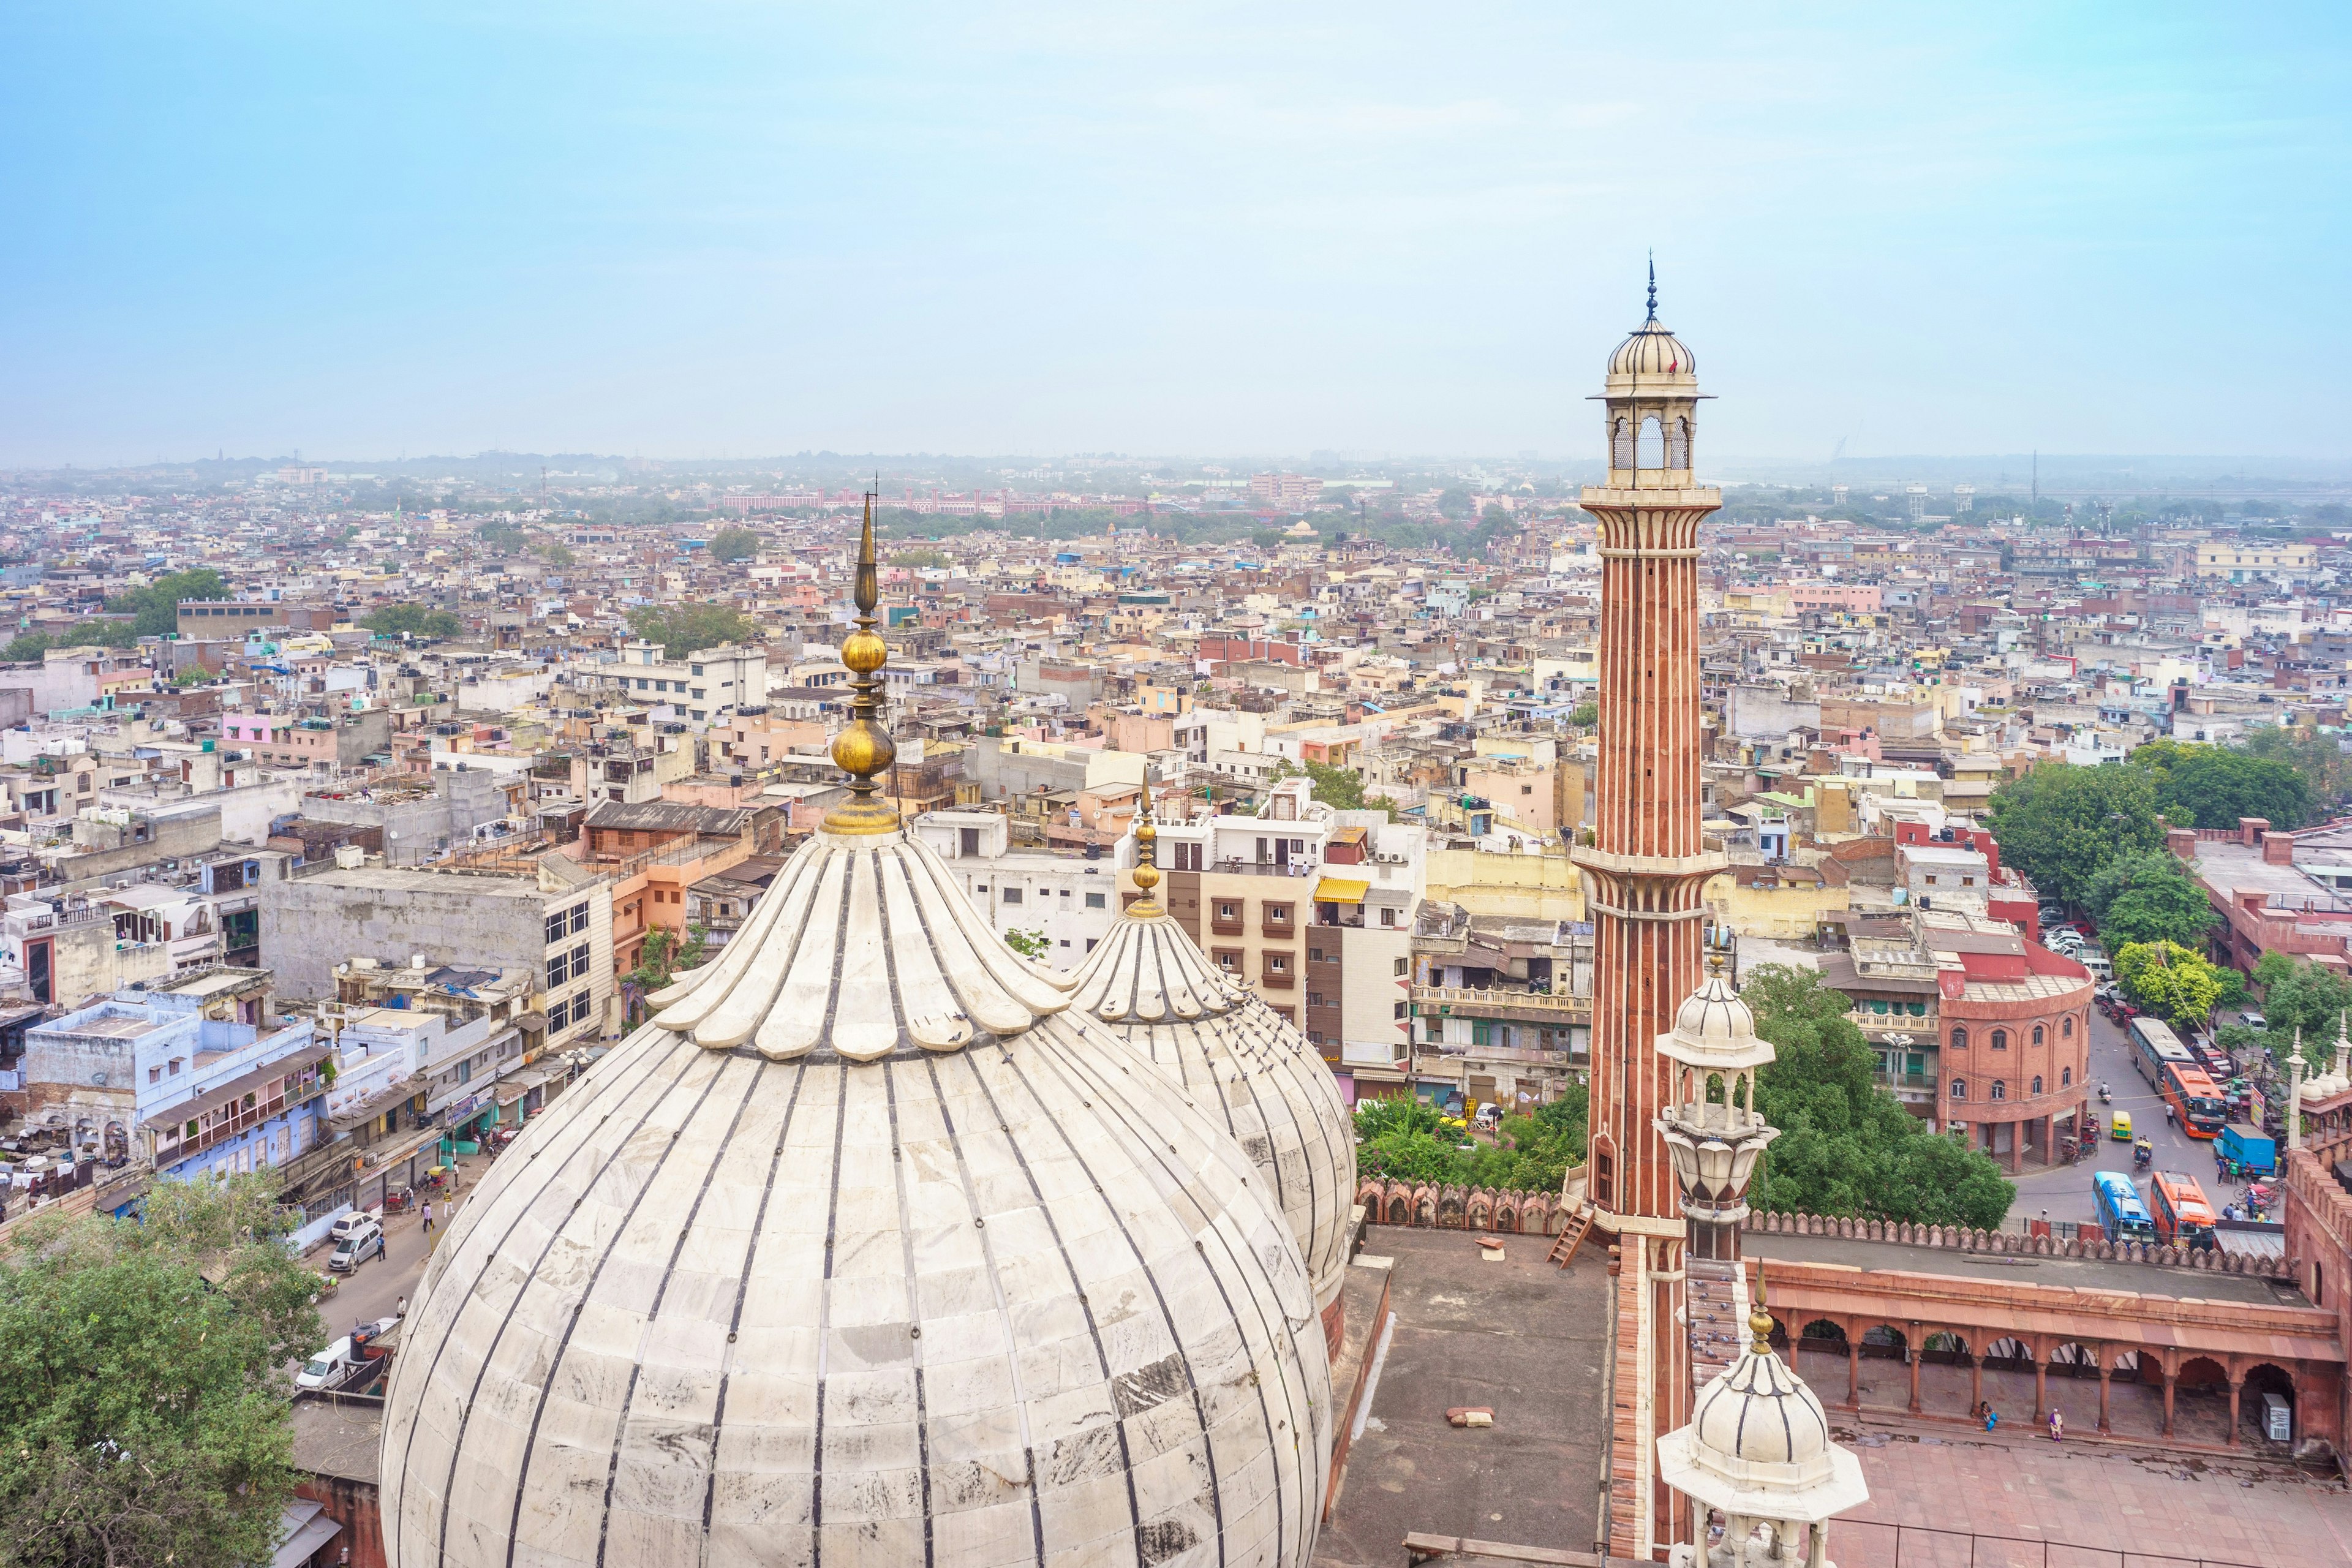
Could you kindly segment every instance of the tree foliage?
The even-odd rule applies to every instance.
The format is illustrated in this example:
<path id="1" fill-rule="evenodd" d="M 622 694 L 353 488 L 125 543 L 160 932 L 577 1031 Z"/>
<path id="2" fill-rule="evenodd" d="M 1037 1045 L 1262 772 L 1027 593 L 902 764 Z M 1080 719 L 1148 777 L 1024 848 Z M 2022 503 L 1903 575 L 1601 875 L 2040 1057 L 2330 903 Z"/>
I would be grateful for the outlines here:
<path id="1" fill-rule="evenodd" d="M 2111 860 L 2089 879 L 2084 900 L 2111 952 L 2127 944 L 2163 941 L 2193 946 L 2221 921 L 2205 894 L 2179 858 L 2165 849 L 2126 854 Z"/>
<path id="2" fill-rule="evenodd" d="M 2168 824 L 2212 829 L 2234 828 L 2242 817 L 2263 817 L 2280 829 L 2298 827 L 2310 819 L 2313 791 L 2296 769 L 2284 761 L 2267 759 L 2239 748 L 2157 740 L 2132 751 L 2127 764 L 2148 773 L 2154 780 L 2157 804 Z"/>
<path id="3" fill-rule="evenodd" d="M 32 631 L 20 633 L 0 651 L 0 661 L 26 662 L 41 660 L 50 650 L 84 647 L 128 647 L 136 645 L 139 634 L 131 621 L 93 617 L 71 631 L 54 633 Z"/>
<path id="4" fill-rule="evenodd" d="M 1502 1190 L 1560 1192 L 1569 1168 L 1582 1164 L 1587 1140 L 1588 1096 L 1582 1085 L 1570 1085 L 1560 1098 L 1528 1113 L 1504 1116 L 1492 1146 L 1471 1140 L 1462 1119 L 1449 1117 L 1418 1099 L 1366 1100 L 1358 1104 L 1354 1119 L 1360 1143 L 1358 1152 L 1359 1173 L 1404 1182 L 1482 1186 Z"/>
<path id="5" fill-rule="evenodd" d="M 674 932 L 658 928 L 648 934 L 641 948 L 638 965 L 622 979 L 647 993 L 667 986 L 677 974 L 701 966 L 707 952 L 708 926 L 690 925 L 683 941 Z"/>
<path id="6" fill-rule="evenodd" d="M 291 1258 L 281 1239 L 290 1221 L 276 1205 L 276 1176 L 267 1172 L 215 1182 L 156 1184 L 146 1197 L 144 1221 L 39 1215 L 20 1222 L 0 1275 L 0 1540 L 5 1568 L 79 1568 L 84 1564 L 171 1564 L 174 1568 L 243 1568 L 269 1560 L 294 1482 L 284 1362 L 313 1352 L 321 1340 L 313 1277 Z"/>
<path id="7" fill-rule="evenodd" d="M 2124 945 L 2116 954 L 2115 965 L 2119 984 L 2131 1001 L 2176 1026 L 2202 1026 L 2222 994 L 2223 985 L 2217 969 L 2198 951 L 2168 941 Z"/>
<path id="8" fill-rule="evenodd" d="M 1755 1013 L 1759 1035 L 1775 1046 L 1778 1058 L 1758 1075 L 1758 1107 L 1780 1132 L 1759 1163 L 1749 1200 L 1758 1208 L 1991 1228 L 2004 1217 L 2016 1192 L 1990 1157 L 1928 1127 L 1874 1081 L 1875 1052 L 1846 1015 L 1853 1004 L 1844 994 L 1824 985 L 1816 971 L 1765 963 L 1751 969 L 1740 994 Z"/>
<path id="9" fill-rule="evenodd" d="M 750 528 L 730 527 L 718 531 L 708 542 L 708 552 L 715 562 L 733 563 L 750 559 L 756 555 L 761 546 L 761 536 Z"/>
<path id="10" fill-rule="evenodd" d="M 220 599 L 228 596 L 227 584 L 219 572 L 208 567 L 165 574 L 146 586 L 109 600 L 106 606 L 110 613 L 131 615 L 134 637 L 144 636 L 163 637 L 177 633 L 179 602 L 189 599 Z"/>
<path id="11" fill-rule="evenodd" d="M 2263 1010 L 2268 1038 L 2275 1054 L 2284 1062 L 2299 1028 L 2307 1063 L 2316 1070 L 2332 1060 L 2333 1043 L 2352 1004 L 2352 981 L 2312 962 L 2274 951 L 2265 952 L 2253 969 L 2253 981 L 2263 989 Z"/>
<path id="12" fill-rule="evenodd" d="M 2150 771 L 2124 766 L 2083 766 L 2046 763 L 1995 789 L 1989 804 L 1989 816 L 2005 862 L 2026 873 L 2042 895 L 2074 906 L 2085 904 L 2091 882 L 2104 867 L 2117 857 L 2161 847 L 2164 831 L 2157 817 L 2154 781 Z"/>
<path id="13" fill-rule="evenodd" d="M 414 604 L 405 603 L 381 606 L 361 619 L 360 625 L 382 636 L 406 635 L 433 637 L 448 637 L 462 635 L 465 629 L 463 621 L 455 614 Z"/>
<path id="14" fill-rule="evenodd" d="M 662 645 L 667 658 L 677 660 L 698 651 L 748 640 L 755 631 L 751 622 L 730 606 L 714 603 L 685 603 L 677 605 L 635 606 L 628 612 L 628 623 L 638 637 Z"/>
<path id="15" fill-rule="evenodd" d="M 1007 946 L 1023 957 L 1034 961 L 1042 961 L 1050 950 L 1052 943 L 1043 928 L 1024 931 L 1016 927 L 1007 927 L 1003 934 Z"/>
<path id="16" fill-rule="evenodd" d="M 2267 727 L 2249 731 L 2242 747 L 2245 753 L 2259 760 L 2279 763 L 2292 768 L 2304 782 L 2315 805 L 2315 815 L 2330 815 L 2352 795 L 2352 759 L 2341 749 L 2342 733 L 2305 728 Z"/>

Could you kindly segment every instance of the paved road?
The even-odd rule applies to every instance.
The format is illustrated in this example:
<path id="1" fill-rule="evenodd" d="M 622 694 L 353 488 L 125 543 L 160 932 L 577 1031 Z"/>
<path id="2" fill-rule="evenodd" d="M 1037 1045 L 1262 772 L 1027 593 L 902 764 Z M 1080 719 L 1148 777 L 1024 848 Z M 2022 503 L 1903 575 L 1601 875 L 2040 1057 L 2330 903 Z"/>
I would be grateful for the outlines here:
<path id="1" fill-rule="evenodd" d="M 431 1246 L 445 1234 L 449 1204 L 437 1198 L 433 1205 L 436 1228 L 429 1235 L 424 1232 L 420 1212 L 391 1215 L 386 1226 L 386 1258 L 363 1264 L 344 1279 L 336 1293 L 320 1300 L 319 1310 L 327 1340 L 338 1339 L 358 1323 L 394 1314 L 404 1295 L 413 1305 Z M 458 1185 L 454 1197 L 459 1208 L 467 1201 L 488 1162 L 473 1156 L 459 1160 Z M 304 1265 L 323 1273 L 331 1248 L 320 1247 L 305 1258 Z"/>
<path id="2" fill-rule="evenodd" d="M 2197 1179 L 2217 1208 L 2231 1201 L 2239 1190 L 2217 1180 L 2212 1142 L 2193 1139 L 2166 1120 L 2163 1100 L 2137 1071 L 2128 1033 L 2094 1009 L 2089 1062 L 2092 1110 L 2105 1128 L 2117 1110 L 2130 1113 L 2136 1133 L 2148 1136 L 2156 1148 L 2153 1169 L 2188 1173 Z M 2149 1178 L 2133 1168 L 2130 1143 L 2116 1142 L 2103 1132 L 2096 1160 L 2024 1174 L 2018 1178 L 2019 1194 L 2011 1215 L 2084 1222 L 2095 1218 L 2089 1173 L 2095 1169 L 2117 1170 L 2132 1175 L 2144 1196 Z M 2114 1095 L 2112 1105 L 2098 1104 L 2095 1087 L 2104 1080 Z"/>

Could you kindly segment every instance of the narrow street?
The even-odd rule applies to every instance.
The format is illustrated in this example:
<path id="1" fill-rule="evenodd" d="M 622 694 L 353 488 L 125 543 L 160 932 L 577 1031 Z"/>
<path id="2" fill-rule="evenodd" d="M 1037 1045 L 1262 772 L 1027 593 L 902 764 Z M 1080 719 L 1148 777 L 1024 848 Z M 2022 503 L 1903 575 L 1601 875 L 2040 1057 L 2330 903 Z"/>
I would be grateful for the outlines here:
<path id="1" fill-rule="evenodd" d="M 2013 1216 L 2092 1222 L 2096 1217 L 2090 1180 L 2093 1170 L 2116 1170 L 2132 1176 L 2144 1197 L 2149 1184 L 2148 1173 L 2134 1170 L 2130 1143 L 2116 1142 L 2105 1132 L 2117 1110 L 2130 1114 L 2136 1135 L 2147 1135 L 2155 1146 L 2154 1170 L 2185 1173 L 2196 1178 L 2217 1211 L 2236 1197 L 2240 1189 L 2216 1180 L 2213 1142 L 2195 1139 L 2166 1121 L 2164 1100 L 2134 1067 L 2134 1047 L 2126 1031 L 2095 1010 L 2092 1013 L 2089 1070 L 2091 1109 L 2104 1128 L 2096 1157 L 2075 1165 L 2027 1170 L 2016 1179 L 2019 1189 Z M 2104 1080 L 2113 1092 L 2112 1104 L 2098 1104 L 2095 1087 Z"/>
<path id="2" fill-rule="evenodd" d="M 335 1294 L 322 1298 L 318 1305 L 325 1342 L 332 1342 L 358 1324 L 393 1314 L 404 1296 L 414 1305 L 419 1282 L 433 1245 L 446 1234 L 449 1216 L 471 1198 L 475 1184 L 491 1163 L 477 1155 L 458 1159 L 457 1187 L 453 1198 L 434 1198 L 435 1229 L 430 1235 L 424 1231 L 421 1212 L 415 1209 L 388 1216 L 385 1225 L 386 1254 L 383 1259 L 367 1261 L 344 1278 Z M 314 1249 L 301 1260 L 306 1268 L 323 1274 L 331 1245 Z"/>

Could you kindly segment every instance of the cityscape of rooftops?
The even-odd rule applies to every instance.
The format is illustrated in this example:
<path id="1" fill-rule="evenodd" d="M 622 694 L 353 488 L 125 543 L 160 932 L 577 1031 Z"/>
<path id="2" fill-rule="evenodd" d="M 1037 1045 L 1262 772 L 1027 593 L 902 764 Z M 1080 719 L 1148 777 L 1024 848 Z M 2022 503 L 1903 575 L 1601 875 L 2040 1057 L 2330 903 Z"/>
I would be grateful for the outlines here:
<path id="1" fill-rule="evenodd" d="M 1572 10 L 620 7 L 0 9 L 12 243 L 0 264 L 0 1568 L 684 1568 L 707 1563 L 1374 1565 L 2271 1564 L 2342 1560 L 2352 1501 L 2352 471 L 2345 361 L 2346 21 L 2300 5 L 2262 29 L 2189 10 Z"/>

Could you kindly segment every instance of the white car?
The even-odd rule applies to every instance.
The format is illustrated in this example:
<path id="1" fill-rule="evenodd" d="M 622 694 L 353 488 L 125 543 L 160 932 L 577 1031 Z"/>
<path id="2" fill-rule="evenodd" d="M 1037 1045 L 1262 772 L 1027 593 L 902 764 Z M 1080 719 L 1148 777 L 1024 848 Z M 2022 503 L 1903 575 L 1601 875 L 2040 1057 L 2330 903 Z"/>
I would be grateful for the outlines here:
<path id="1" fill-rule="evenodd" d="M 381 1226 L 381 1212 L 376 1210 L 354 1210 L 338 1217 L 333 1223 L 329 1233 L 329 1240 L 340 1241 L 366 1226 Z"/>

